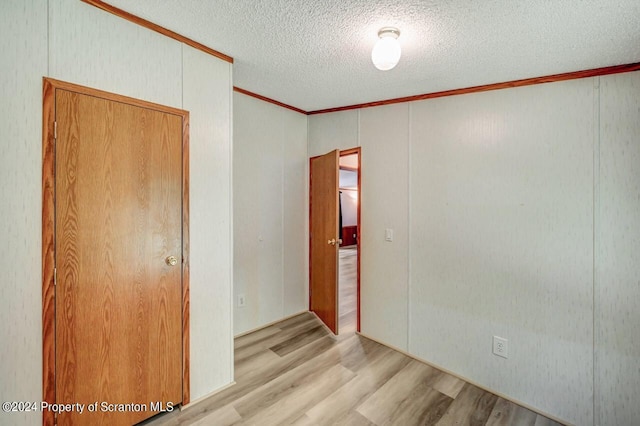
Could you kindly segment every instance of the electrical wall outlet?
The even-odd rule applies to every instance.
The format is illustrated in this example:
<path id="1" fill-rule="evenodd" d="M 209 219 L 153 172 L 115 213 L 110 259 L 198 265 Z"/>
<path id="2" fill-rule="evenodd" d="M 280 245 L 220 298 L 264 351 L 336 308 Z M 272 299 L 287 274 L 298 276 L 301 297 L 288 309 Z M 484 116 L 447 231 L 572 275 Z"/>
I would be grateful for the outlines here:
<path id="1" fill-rule="evenodd" d="M 508 358 L 508 340 L 497 336 L 493 336 L 493 354 L 504 358 Z"/>
<path id="2" fill-rule="evenodd" d="M 244 294 L 238 294 L 237 299 L 237 306 L 240 307 L 244 307 L 246 304 L 246 298 Z"/>
<path id="3" fill-rule="evenodd" d="M 390 242 L 394 241 L 393 240 L 393 229 L 391 229 L 387 228 L 386 230 L 385 228 L 385 241 Z"/>

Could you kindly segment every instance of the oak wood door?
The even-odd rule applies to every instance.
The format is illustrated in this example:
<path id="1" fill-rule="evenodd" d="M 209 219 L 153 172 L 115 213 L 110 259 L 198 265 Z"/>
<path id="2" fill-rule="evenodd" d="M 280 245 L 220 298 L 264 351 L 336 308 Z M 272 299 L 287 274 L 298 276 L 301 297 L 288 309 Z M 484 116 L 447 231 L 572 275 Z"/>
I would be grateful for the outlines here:
<path id="1" fill-rule="evenodd" d="M 152 416 L 169 404 L 178 405 L 182 395 L 182 117 L 151 109 L 64 90 L 57 90 L 55 100 L 56 139 L 55 148 L 55 258 L 56 268 L 55 313 L 55 398 L 57 403 L 99 404 L 96 411 L 63 413 L 58 416 L 58 425 L 130 425 Z M 128 406 L 103 404 L 138 404 Z"/>
<path id="2" fill-rule="evenodd" d="M 321 156 L 312 158 L 310 164 L 310 307 L 335 335 L 337 334 L 338 318 L 338 261 L 339 235 L 338 226 L 339 204 L 338 200 L 339 194 L 338 188 L 339 182 L 339 151 L 336 150 Z"/>

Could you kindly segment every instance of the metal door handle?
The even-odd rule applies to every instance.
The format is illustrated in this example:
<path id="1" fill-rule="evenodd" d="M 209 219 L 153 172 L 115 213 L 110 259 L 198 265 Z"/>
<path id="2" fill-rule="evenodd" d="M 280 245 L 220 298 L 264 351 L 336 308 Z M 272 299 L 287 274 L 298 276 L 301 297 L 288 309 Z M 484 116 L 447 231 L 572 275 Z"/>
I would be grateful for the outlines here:
<path id="1" fill-rule="evenodd" d="M 336 243 L 336 239 L 330 239 L 332 240 L 328 240 L 328 244 L 330 245 L 334 245 L 334 247 Z"/>
<path id="2" fill-rule="evenodd" d="M 165 263 L 170 266 L 174 266 L 177 265 L 178 261 L 178 259 L 174 256 L 169 256 L 165 259 Z"/>

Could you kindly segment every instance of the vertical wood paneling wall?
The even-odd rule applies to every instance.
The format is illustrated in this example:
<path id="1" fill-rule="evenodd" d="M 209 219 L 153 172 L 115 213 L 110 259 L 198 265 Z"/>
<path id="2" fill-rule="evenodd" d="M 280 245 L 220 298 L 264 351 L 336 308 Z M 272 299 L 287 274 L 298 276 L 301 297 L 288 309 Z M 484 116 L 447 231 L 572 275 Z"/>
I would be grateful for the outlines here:
<path id="1" fill-rule="evenodd" d="M 46 76 L 190 111 L 191 255 L 191 401 L 196 400 L 232 382 L 232 310 L 231 299 L 232 277 L 231 114 L 232 66 L 228 63 L 76 0 L 8 0 L 0 17 L 0 43 L 2 47 L 0 82 L 2 86 L 2 151 L 0 172 L 2 197 L 0 205 L 0 236 L 2 240 L 0 262 L 4 277 L 0 280 L 1 318 L 4 325 L 0 331 L 0 395 L 3 400 L 40 401 L 42 396 L 41 273 L 41 223 L 42 77 Z M 12 414 L 0 413 L 0 424 L 41 424 L 40 413 Z"/>
<path id="2" fill-rule="evenodd" d="M 0 400 L 5 401 L 40 401 L 42 397 L 42 277 L 41 270 L 42 178 L 42 78 L 47 72 L 47 15 L 46 0 L 10 0 L 2 2 L 0 21 L 0 86 L 2 93 L 0 97 L 0 261 L 0 381 Z M 23 425 L 34 425 L 43 423 L 38 413 L 0 413 L 0 424 Z"/>
<path id="3" fill-rule="evenodd" d="M 191 402 L 233 381 L 232 285 L 233 281 L 232 260 L 233 229 L 231 177 L 232 151 L 231 135 L 232 131 L 232 68 L 228 63 L 183 44 L 183 109 L 190 111 L 190 245 L 191 355 Z"/>
<path id="4" fill-rule="evenodd" d="M 308 194 L 298 183 L 307 180 L 306 157 L 362 145 L 363 196 L 362 331 L 567 421 L 579 424 L 633 424 L 640 416 L 635 397 L 640 379 L 640 341 L 634 337 L 640 324 L 640 226 L 636 215 L 640 209 L 640 127 L 640 72 L 314 116 L 308 118 L 308 153 L 303 146 L 307 123 L 305 116 L 272 112 L 282 127 L 265 127 L 286 140 L 282 145 L 267 143 L 266 156 L 248 164 L 263 168 L 271 184 L 263 203 L 276 203 L 273 221 L 252 229 L 256 211 L 237 185 L 238 205 L 246 203 L 235 220 L 250 227 L 242 247 L 261 254 L 255 235 L 267 236 L 278 254 L 277 271 L 266 264 L 232 268 L 231 65 L 75 0 L 7 0 L 0 15 L 2 155 L 0 159 L 0 269 L 0 322 L 0 400 L 41 400 L 41 101 L 43 75 L 191 111 L 191 349 L 192 401 L 232 381 L 232 275 L 264 270 L 283 285 L 245 290 L 259 299 L 262 292 L 282 292 L 272 302 L 273 311 L 237 313 L 237 333 L 305 308 L 306 268 L 305 240 L 294 240 L 300 228 L 308 232 L 305 207 Z M 254 137 L 248 122 L 268 108 L 248 102 L 237 110 L 239 139 Z M 490 338 L 496 334 L 509 339 L 510 358 L 504 361 L 491 355 Z M 39 414 L 0 413 L 0 423 L 40 425 Z M 384 228 L 395 229 L 395 242 L 384 243 Z M 250 162 L 250 144 L 238 151 Z"/>
<path id="5" fill-rule="evenodd" d="M 597 233 L 596 294 L 596 407 L 602 425 L 627 425 L 640 423 L 640 406 L 637 395 L 640 384 L 640 341 L 638 337 L 640 328 L 640 72 L 604 77 L 600 79 L 599 179 L 596 229 Z"/>
<path id="6" fill-rule="evenodd" d="M 593 125 L 593 80 L 574 81 L 423 101 L 411 105 L 410 245 L 411 279 L 409 352 L 575 424 L 590 424 L 592 416 L 593 350 Z M 493 334 L 509 339 L 509 360 L 491 354 Z"/>
<path id="7" fill-rule="evenodd" d="M 283 127 L 283 243 L 284 290 L 283 295 L 283 316 L 288 316 L 298 312 L 308 310 L 308 259 L 308 241 L 306 237 L 308 224 L 308 205 L 307 182 L 309 178 L 307 147 L 307 117 L 283 108 L 280 113 Z"/>
<path id="8" fill-rule="evenodd" d="M 640 72 L 621 74 L 357 110 L 309 116 L 309 154 L 314 155 L 357 142 L 363 148 L 362 177 L 362 331 L 496 391 L 571 423 L 605 425 L 634 424 L 640 416 L 634 397 L 640 378 L 640 342 L 635 337 L 640 321 L 640 269 L 637 254 L 640 248 L 640 138 Z M 509 359 L 496 358 L 490 351 L 493 334 L 509 339 Z M 384 228 L 395 228 L 395 242 L 384 243 Z"/>
<path id="9" fill-rule="evenodd" d="M 49 2 L 49 77 L 132 97 L 146 100 L 173 107 L 182 107 L 182 65 L 181 58 L 182 44 L 145 28 L 86 4 L 80 4 L 75 0 L 58 0 Z"/>
<path id="10" fill-rule="evenodd" d="M 409 179 L 409 134 L 408 119 L 409 103 L 360 110 L 360 139 L 362 146 L 362 159 L 361 244 L 362 248 L 361 267 L 361 285 L 367 283 L 367 291 L 361 291 L 361 330 L 379 330 L 377 337 L 394 346 L 407 350 L 408 328 L 407 318 L 409 259 L 408 243 L 410 238 L 407 216 L 409 197 L 407 190 Z M 386 228 L 393 229 L 394 242 L 385 241 Z M 377 264 L 385 264 L 385 268 L 371 268 Z"/>
<path id="11" fill-rule="evenodd" d="M 360 110 L 351 110 L 338 113 L 322 114 L 315 116 L 309 116 L 308 129 L 308 145 L 309 157 L 322 155 L 335 149 L 344 150 L 360 146 L 359 137 L 359 124 Z"/>
<path id="12" fill-rule="evenodd" d="M 305 232 L 306 220 L 305 207 L 306 201 L 307 148 L 306 143 L 307 119 L 305 115 L 238 93 L 234 92 L 234 261 L 234 303 L 240 293 L 246 297 L 246 307 L 234 307 L 234 332 L 239 334 L 285 317 L 308 309 L 306 293 L 307 280 Z"/>

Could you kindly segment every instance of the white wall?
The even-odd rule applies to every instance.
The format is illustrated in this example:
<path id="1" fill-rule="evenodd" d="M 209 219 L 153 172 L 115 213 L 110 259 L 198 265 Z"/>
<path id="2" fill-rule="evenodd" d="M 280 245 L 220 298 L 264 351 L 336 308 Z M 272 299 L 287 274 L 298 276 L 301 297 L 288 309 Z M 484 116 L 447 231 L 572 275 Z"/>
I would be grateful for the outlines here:
<path id="1" fill-rule="evenodd" d="M 420 102 L 411 105 L 410 246 L 411 278 L 409 324 L 409 350 L 420 357 L 575 424 L 592 423 L 593 263 L 593 80 L 578 80 Z M 491 354 L 492 335 L 509 339 L 509 360 Z"/>
<path id="2" fill-rule="evenodd" d="M 307 119 L 305 115 L 235 92 L 234 97 L 234 264 L 234 288 L 235 302 L 240 294 L 245 295 L 246 307 L 234 307 L 234 330 L 236 334 L 242 333 L 307 309 L 307 246 L 305 236 L 307 212 L 306 180 L 307 172 L 307 150 L 306 143 Z"/>
<path id="3" fill-rule="evenodd" d="M 575 424 L 630 425 L 640 417 L 634 397 L 640 378 L 640 343 L 633 337 L 640 324 L 640 269 L 636 254 L 640 247 L 639 124 L 640 72 L 481 93 L 309 117 L 309 150 L 312 155 L 347 146 L 342 141 L 358 141 L 362 148 L 362 332 L 536 408 Z M 491 339 L 494 334 L 509 339 L 509 359 L 491 355 Z M 394 228 L 394 243 L 384 242 L 384 228 Z"/>
<path id="4" fill-rule="evenodd" d="M 602 425 L 625 425 L 638 424 L 640 417 L 640 406 L 637 395 L 640 384 L 640 340 L 638 336 L 640 325 L 640 72 L 602 77 L 600 81 L 600 121 L 599 162 L 599 185 L 596 189 L 599 197 L 596 220 L 596 356 L 597 411 Z"/>
<path id="5" fill-rule="evenodd" d="M 373 331 L 376 338 L 403 350 L 408 350 L 407 294 L 409 273 L 408 266 L 408 243 L 409 239 L 408 216 L 408 161 L 409 155 L 408 104 L 399 104 L 360 110 L 360 121 L 362 198 L 361 205 L 361 330 L 366 333 Z M 386 228 L 393 229 L 393 242 L 384 241 Z"/>
<path id="6" fill-rule="evenodd" d="M 308 310 L 308 291 L 309 287 L 308 276 L 309 246 L 307 237 L 309 215 L 308 208 L 308 182 L 309 176 L 307 142 L 308 121 L 306 117 L 293 111 L 283 110 L 280 114 L 284 131 L 283 140 L 283 202 L 283 265 L 284 269 L 283 316 L 288 316 L 299 312 Z"/>
<path id="7" fill-rule="evenodd" d="M 322 155 L 336 149 L 344 150 L 360 146 L 359 139 L 359 110 L 350 110 L 342 112 L 322 114 L 309 116 L 308 125 L 308 143 L 309 157 Z"/>
<path id="8" fill-rule="evenodd" d="M 232 68 L 227 62 L 216 60 L 209 55 L 183 44 L 183 108 L 190 111 L 190 263 L 191 367 L 191 382 L 192 402 L 233 381 L 233 322 L 232 301 L 233 263 L 232 169 L 231 115 L 232 111 Z"/>
<path id="9" fill-rule="evenodd" d="M 41 276 L 41 163 L 42 77 L 46 76 L 188 110 L 191 114 L 190 161 L 191 183 L 190 197 L 191 203 L 191 396 L 193 401 L 232 381 L 231 272 L 232 259 L 231 214 L 231 65 L 216 58 L 202 54 L 180 43 L 75 0 L 44 1 L 12 1 L 2 7 L 2 87 L 6 94 L 2 100 L 4 129 L 2 165 L 3 201 L 0 205 L 2 223 L 10 226 L 0 228 L 3 254 L 0 264 L 4 272 L 1 288 L 3 329 L 0 339 L 8 344 L 2 346 L 0 393 L 3 400 L 42 400 Z M 10 416 L 1 413 L 2 423 L 21 424 L 41 424 L 41 415 Z"/>
<path id="10" fill-rule="evenodd" d="M 42 400 L 41 251 L 41 225 L 42 103 L 42 78 L 47 72 L 47 13 L 46 0 L 13 0 L 3 2 L 0 18 L 0 86 L 2 93 L 0 100 L 0 149 L 0 252 L 0 376 L 0 401 L 38 401 Z M 0 424 L 9 425 L 42 424 L 41 416 L 30 413 L 0 413 Z"/>

